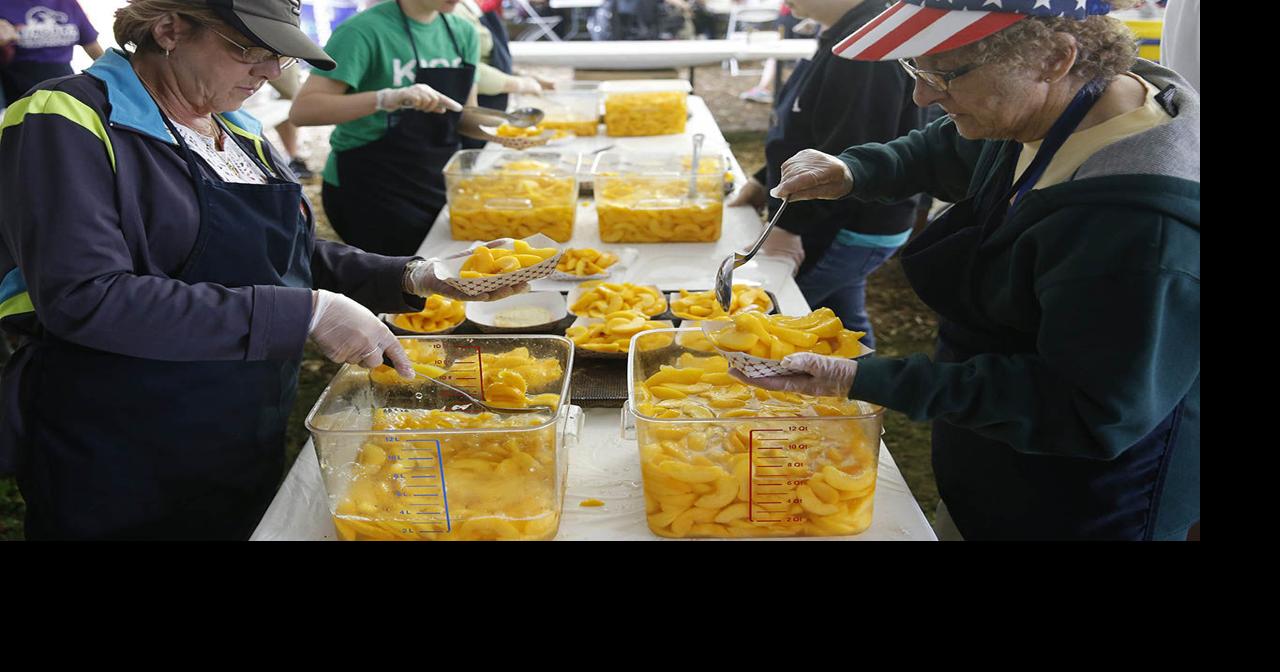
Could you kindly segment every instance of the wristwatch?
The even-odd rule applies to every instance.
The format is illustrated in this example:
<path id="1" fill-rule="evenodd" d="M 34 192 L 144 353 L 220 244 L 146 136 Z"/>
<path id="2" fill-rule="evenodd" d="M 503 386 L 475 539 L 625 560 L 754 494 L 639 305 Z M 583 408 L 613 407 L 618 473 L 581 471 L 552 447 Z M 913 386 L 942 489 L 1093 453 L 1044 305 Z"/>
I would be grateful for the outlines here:
<path id="1" fill-rule="evenodd" d="M 405 265 L 402 277 L 402 289 L 405 294 L 415 295 L 412 279 L 414 271 L 420 266 L 431 263 L 421 258 L 412 260 Z"/>

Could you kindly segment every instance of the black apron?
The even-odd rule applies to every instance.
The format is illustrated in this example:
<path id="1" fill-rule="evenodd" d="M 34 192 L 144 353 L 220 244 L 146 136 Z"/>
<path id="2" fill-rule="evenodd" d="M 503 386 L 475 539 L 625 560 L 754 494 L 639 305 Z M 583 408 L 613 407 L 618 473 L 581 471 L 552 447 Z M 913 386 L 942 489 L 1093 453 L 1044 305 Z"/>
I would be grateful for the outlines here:
<path id="1" fill-rule="evenodd" d="M 24 454 L 17 478 L 27 504 L 26 534 L 29 539 L 248 539 L 270 503 L 283 473 L 285 428 L 295 395 L 301 353 L 289 360 L 180 362 L 143 359 L 84 348 L 43 332 L 23 347 L 21 450 Z M 170 123 L 189 168 L 200 208 L 200 229 L 190 254 L 176 278 L 187 283 L 215 283 L 230 287 L 261 285 L 311 288 L 310 254 L 314 243 L 301 185 L 269 176 L 264 185 L 227 183 L 210 178 Z"/>
<path id="2" fill-rule="evenodd" d="M 359 147 L 337 153 L 336 162 L 342 197 L 348 211 L 332 220 L 336 230 L 346 243 L 370 252 L 393 256 L 409 256 L 415 254 L 446 202 L 443 167 L 460 147 L 458 128 L 461 112 L 428 113 L 415 110 L 400 110 L 387 115 L 388 129 L 382 138 Z M 474 83 L 475 66 L 464 62 L 459 68 L 424 68 L 407 19 L 402 10 L 401 17 L 415 57 L 415 83 L 424 84 L 464 105 Z M 440 14 L 437 20 L 442 21 L 459 56 L 465 60 L 445 14 Z M 351 218 L 353 207 L 357 201 L 360 218 Z"/>
<path id="3" fill-rule="evenodd" d="M 508 45 L 509 38 L 505 27 L 502 21 L 495 12 L 486 12 L 481 17 L 481 23 L 491 32 L 493 39 L 493 47 L 490 57 L 490 66 L 507 74 L 512 74 L 513 62 Z M 478 95 L 478 104 L 482 107 L 506 112 L 509 102 L 509 95 L 504 93 L 493 95 Z M 462 137 L 462 146 L 466 149 L 481 149 L 487 144 L 486 140 Z"/>
<path id="4" fill-rule="evenodd" d="M 1006 444 L 939 419 L 933 422 L 932 443 L 933 465 L 940 495 L 965 539 L 1150 539 L 1153 532 L 1155 497 L 1179 423 L 1182 403 L 1149 434 L 1113 461 L 1020 453 Z M 1020 144 L 1010 140 L 989 164 L 977 166 L 978 174 L 993 173 L 992 188 L 956 203 L 904 248 L 901 259 L 906 276 L 916 292 L 940 316 L 937 362 L 962 362 L 980 354 L 1035 354 L 1037 335 L 1002 325 L 987 316 L 978 286 L 984 257 L 992 253 L 983 245 L 1007 219 L 1007 214 L 1037 183 L 1052 159 L 1105 90 L 1105 83 L 1092 82 L 1084 87 L 1051 129 L 1027 171 L 1014 183 Z"/>
<path id="5" fill-rule="evenodd" d="M 804 59 L 798 62 L 777 95 L 765 141 L 766 153 L 766 163 L 770 166 L 778 166 L 778 172 L 785 158 L 767 156 L 770 143 L 783 141 L 793 134 L 799 132 L 793 116 L 801 93 L 806 90 L 808 79 L 817 73 L 812 60 Z M 829 227 L 808 227 L 801 237 L 805 258 L 797 272 L 797 277 L 817 265 L 839 233 L 839 228 Z M 778 199 L 767 196 L 767 216 L 772 217 L 782 202 Z M 767 181 L 772 184 L 777 172 L 773 175 L 767 175 Z M 776 162 L 769 160 L 775 158 Z"/>

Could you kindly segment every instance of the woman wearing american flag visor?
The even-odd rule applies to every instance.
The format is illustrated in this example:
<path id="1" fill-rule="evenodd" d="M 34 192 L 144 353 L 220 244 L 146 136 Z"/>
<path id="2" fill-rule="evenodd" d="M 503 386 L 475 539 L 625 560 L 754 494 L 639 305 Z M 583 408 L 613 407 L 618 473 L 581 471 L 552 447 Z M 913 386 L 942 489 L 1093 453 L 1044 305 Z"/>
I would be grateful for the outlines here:
<path id="1" fill-rule="evenodd" d="M 915 79 L 915 104 L 940 106 L 947 114 L 926 128 L 888 143 L 850 147 L 837 157 L 806 149 L 786 162 L 773 196 L 795 200 L 851 198 L 889 203 L 923 192 L 954 205 L 902 248 L 902 265 L 916 293 L 940 315 L 939 341 L 934 356 L 876 357 L 853 362 L 801 352 L 783 361 L 805 374 L 749 380 L 763 386 L 819 394 L 847 394 L 933 422 L 933 464 L 941 497 L 936 526 L 943 539 L 1183 539 L 1199 518 L 1200 384 L 1200 108 L 1198 95 L 1177 73 L 1136 57 L 1136 39 L 1110 11 L 1135 7 L 1136 0 L 902 0 L 832 49 L 838 56 L 859 60 L 898 60 Z"/>

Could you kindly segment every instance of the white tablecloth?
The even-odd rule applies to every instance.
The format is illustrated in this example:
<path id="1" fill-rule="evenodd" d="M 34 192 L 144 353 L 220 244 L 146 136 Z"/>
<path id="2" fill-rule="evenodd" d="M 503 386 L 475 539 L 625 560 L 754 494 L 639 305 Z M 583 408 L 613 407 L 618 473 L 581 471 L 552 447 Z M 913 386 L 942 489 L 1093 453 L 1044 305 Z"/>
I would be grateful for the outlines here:
<path id="1" fill-rule="evenodd" d="M 647 529 L 637 443 L 621 438 L 620 409 L 586 408 L 581 432 L 569 444 L 570 466 L 562 520 L 557 540 L 659 540 Z M 663 289 L 710 287 L 719 261 L 733 251 L 743 249 L 758 236 L 763 225 L 751 208 L 726 208 L 722 236 L 718 243 L 640 244 L 640 258 L 625 274 L 626 281 L 657 284 Z M 319 540 L 336 538 L 314 448 L 308 441 L 253 536 L 252 540 Z M 866 532 L 846 540 L 937 540 L 886 447 L 882 442 L 873 524 Z M 689 97 L 690 118 L 685 135 L 644 138 L 610 138 L 603 136 L 579 139 L 559 151 L 589 151 L 612 144 L 621 149 L 656 151 L 687 151 L 693 133 L 705 133 L 704 149 L 718 152 L 727 149 L 723 137 L 701 97 Z M 780 311 L 796 315 L 810 308 L 784 265 L 758 258 L 735 272 L 735 278 L 760 281 L 777 295 Z M 419 251 L 425 257 L 463 250 L 471 243 L 451 240 L 447 210 L 441 213 Z M 601 246 L 593 204 L 580 207 L 571 246 Z M 732 154 L 727 157 L 738 184 L 745 178 Z M 573 285 L 539 280 L 535 288 L 567 288 Z M 603 500 L 605 507 L 589 508 L 579 506 L 586 498 Z"/>
<path id="2" fill-rule="evenodd" d="M 818 47 L 815 39 L 735 39 L 727 40 L 613 41 L 568 41 L 554 42 L 514 41 L 509 45 L 515 65 L 566 66 L 599 69 L 637 70 L 686 67 L 718 63 L 731 58 L 745 61 L 772 58 L 791 60 L 811 57 Z"/>

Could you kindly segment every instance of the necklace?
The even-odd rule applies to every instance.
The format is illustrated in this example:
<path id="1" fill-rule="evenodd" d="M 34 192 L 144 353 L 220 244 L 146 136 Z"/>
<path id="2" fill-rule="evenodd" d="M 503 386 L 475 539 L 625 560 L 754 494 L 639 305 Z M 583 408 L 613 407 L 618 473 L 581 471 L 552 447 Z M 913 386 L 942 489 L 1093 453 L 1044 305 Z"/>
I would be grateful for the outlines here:
<path id="1" fill-rule="evenodd" d="M 221 151 L 223 144 L 222 131 L 218 123 L 211 116 L 210 118 L 193 120 L 202 122 L 208 126 L 202 128 L 186 124 L 182 125 L 205 137 L 212 139 L 216 148 Z M 177 115 L 174 115 L 157 94 L 154 86 L 134 70 L 138 77 L 162 111 L 177 124 Z"/>

